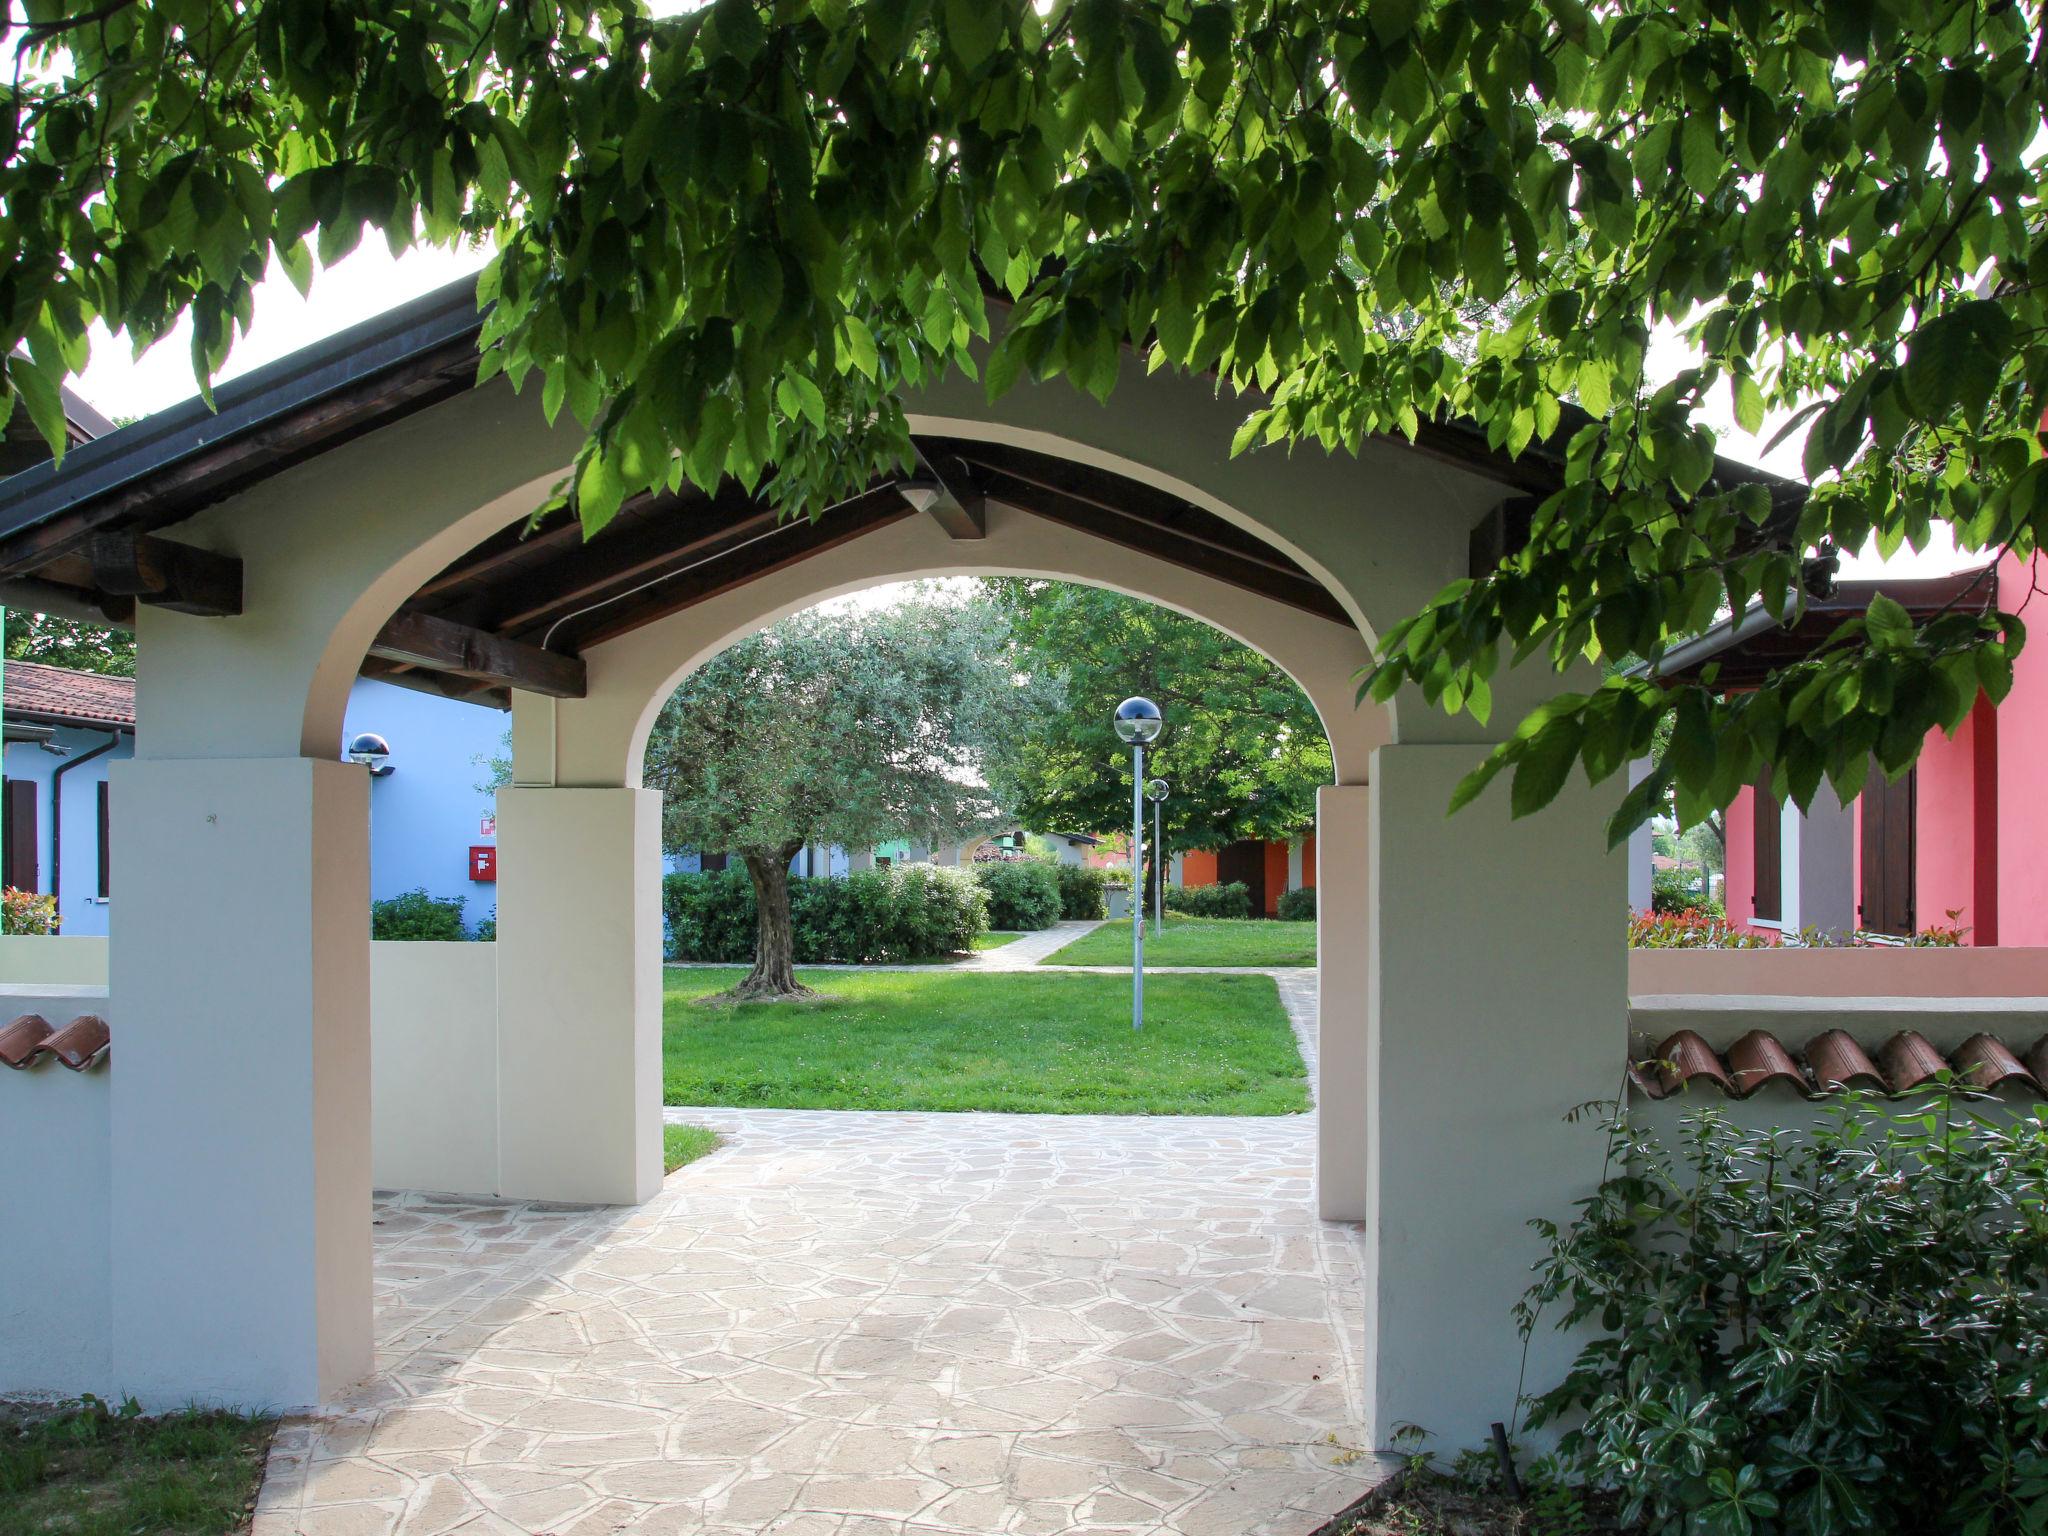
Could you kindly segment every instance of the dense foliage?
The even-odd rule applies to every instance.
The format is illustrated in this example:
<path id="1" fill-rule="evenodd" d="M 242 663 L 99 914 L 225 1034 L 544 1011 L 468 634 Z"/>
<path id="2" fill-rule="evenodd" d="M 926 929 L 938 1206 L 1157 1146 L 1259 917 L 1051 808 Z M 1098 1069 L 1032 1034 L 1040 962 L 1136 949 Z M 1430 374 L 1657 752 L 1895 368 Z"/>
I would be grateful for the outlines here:
<path id="1" fill-rule="evenodd" d="M 1040 860 L 1026 859 L 976 864 L 972 872 L 987 895 L 989 927 L 999 930 L 1040 930 L 1053 926 L 1062 916 L 1062 889 L 1053 865 Z"/>
<path id="2" fill-rule="evenodd" d="M 1317 915 L 1316 889 L 1312 886 L 1303 886 L 1282 893 L 1278 900 L 1275 914 L 1278 919 L 1284 921 L 1313 921 Z"/>
<path id="3" fill-rule="evenodd" d="M 987 900 L 975 878 L 963 871 L 921 864 L 907 864 L 844 876 L 793 879 L 788 887 L 794 960 L 799 963 L 894 963 L 932 959 L 967 950 L 975 936 L 989 928 Z M 741 963 L 754 959 L 757 928 L 756 891 L 746 872 L 736 867 L 715 873 L 676 873 L 663 878 L 663 905 L 671 959 Z"/>
<path id="4" fill-rule="evenodd" d="M 750 951 L 757 965 L 741 990 L 761 996 L 802 994 L 792 975 L 788 866 L 805 844 L 828 842 L 857 849 L 900 837 L 928 844 L 957 841 L 992 824 L 998 807 L 981 779 L 988 743 L 1002 731 L 1015 691 L 994 616 L 984 607 L 926 597 L 865 611 L 814 608 L 735 643 L 694 670 L 661 710 L 647 747 L 645 781 L 664 796 L 664 838 L 669 850 L 698 849 L 738 855 L 754 882 L 760 928 Z"/>
<path id="5" fill-rule="evenodd" d="M 1030 826 L 1099 833 L 1130 826 L 1130 750 L 1116 737 L 1111 716 L 1120 700 L 1139 692 L 1159 703 L 1168 726 L 1147 757 L 1147 778 L 1165 776 L 1172 787 L 1162 815 L 1170 848 L 1215 848 L 1240 838 L 1290 837 L 1314 820 L 1316 790 L 1332 781 L 1331 751 L 1314 708 L 1290 677 L 1266 657 L 1197 619 L 1114 592 L 1059 582 L 1011 579 L 987 584 L 1009 630 L 1012 665 L 1033 696 L 1032 708 L 1019 713 L 989 764 L 990 780 L 1008 810 Z"/>
<path id="6" fill-rule="evenodd" d="M 1068 920 L 1100 920 L 1107 916 L 1105 872 L 1100 868 L 1075 864 L 1058 864 L 1055 868 L 1060 900 L 1060 918 Z"/>
<path id="7" fill-rule="evenodd" d="M 1537 1222 L 1551 1250 L 1521 1310 L 1522 1325 L 1585 1328 L 1593 1333 L 1565 1380 L 1535 1399 L 1529 1424 L 1561 1426 L 1560 1456 L 1578 1479 L 1618 1489 L 1655 1536 L 1718 1532 L 1794 1536 L 2038 1533 L 2048 1529 L 2048 1119 L 1973 1115 L 1960 1099 L 1910 1109 L 1852 1096 L 1812 1132 L 1740 1130 L 1715 1110 L 1688 1115 L 1674 1145 L 1626 1117 L 1611 1125 L 1607 1176 L 1568 1226 Z"/>
<path id="8" fill-rule="evenodd" d="M 8 887 L 0 893 L 0 933 L 9 936 L 42 936 L 56 934 L 60 923 L 57 896 Z"/>
<path id="9" fill-rule="evenodd" d="M 133 677 L 135 670 L 135 640 L 131 633 L 52 615 L 8 608 L 5 620 L 5 656 L 8 661 L 20 660 L 109 675 Z"/>
<path id="10" fill-rule="evenodd" d="M 1252 916 L 1250 892 L 1247 886 L 1240 881 L 1189 887 L 1166 885 L 1163 898 L 1166 910 L 1192 916 L 1209 918 L 1244 919 Z"/>
<path id="11" fill-rule="evenodd" d="M 197 365 L 217 368 L 273 260 L 300 286 L 374 227 L 392 245 L 490 238 L 484 371 L 530 385 L 591 428 L 565 496 L 594 530 L 641 488 L 727 476 L 810 513 L 909 463 L 905 393 L 950 370 L 985 378 L 991 392 L 1055 376 L 1106 399 L 1130 349 L 1252 395 L 1237 450 L 1307 441 L 1341 450 L 1461 414 L 1500 449 L 1557 448 L 1566 482 L 1538 508 L 1528 545 L 1389 631 L 1373 686 L 1488 715 L 1501 658 L 1650 657 L 1733 602 L 1797 607 L 1835 548 L 1894 547 L 1945 523 L 1969 550 L 2033 552 L 2048 513 L 2040 423 L 2048 358 L 2038 140 L 2048 88 L 2040 0 L 1784 0 L 1375 0 L 942 0 L 723 0 L 657 20 L 626 0 L 498 5 L 469 0 L 119 0 L 71 9 L 43 0 L 0 26 L 22 64 L 5 92 L 0 333 L 6 393 L 60 442 L 59 382 L 83 364 L 91 321 L 147 343 L 189 310 Z M 1826 778 L 1851 795 L 1876 757 L 1891 771 L 2010 678 L 2019 620 L 1962 605 L 1921 624 L 1881 597 L 1825 652 L 1738 696 L 1615 675 L 1530 713 L 1488 771 L 1512 766 L 1517 813 L 1546 804 L 1575 764 L 1607 778 L 1675 720 L 1670 746 L 1616 818 L 1616 836 L 1676 788 L 1686 820 L 1727 801 L 1767 760 L 1803 803 Z M 1716 463 L 1703 409 L 1716 396 L 1750 429 L 1779 414 L 1804 435 L 1807 500 Z M 1683 327 L 1692 356 L 1668 379 L 1646 368 L 1655 327 Z"/>
<path id="12" fill-rule="evenodd" d="M 371 936 L 373 940 L 418 941 L 463 941 L 469 937 L 464 918 L 465 900 L 460 897 L 433 897 L 422 887 L 371 903 Z"/>
<path id="13" fill-rule="evenodd" d="M 1969 930 L 1956 923 L 1957 913 L 1950 913 L 1951 923 L 1925 928 L 1903 938 L 1879 937 L 1863 933 L 1824 931 L 1810 925 L 1791 933 L 1746 928 L 1731 923 L 1720 907 L 1658 907 L 1649 912 L 1631 912 L 1628 923 L 1628 946 L 1635 948 L 1757 949 L 1762 948 L 1953 948 L 1961 946 Z"/>

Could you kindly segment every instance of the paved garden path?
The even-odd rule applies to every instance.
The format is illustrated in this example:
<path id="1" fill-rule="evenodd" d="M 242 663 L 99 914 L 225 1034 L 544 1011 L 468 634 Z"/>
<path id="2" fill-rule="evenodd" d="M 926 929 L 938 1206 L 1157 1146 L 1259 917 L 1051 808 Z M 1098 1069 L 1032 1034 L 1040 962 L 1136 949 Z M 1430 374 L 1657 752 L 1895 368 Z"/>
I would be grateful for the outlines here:
<path id="1" fill-rule="evenodd" d="M 719 1128 L 728 1145 L 670 1177 L 653 1203 L 628 1212 L 396 1195 L 377 1201 L 378 1375 L 323 1419 L 289 1422 L 277 1440 L 252 1536 L 540 1532 L 577 1536 L 614 1532 L 872 1536 L 1082 1532 L 1188 1536 L 1302 1536 L 1376 1480 L 1375 1460 L 1359 1456 L 1360 1257 L 1353 1229 L 1317 1222 L 1309 1200 L 1314 1118 L 1071 1117 L 694 1109 L 669 1115 Z M 1313 972 L 1280 979 L 1298 1028 L 1313 1008 Z"/>

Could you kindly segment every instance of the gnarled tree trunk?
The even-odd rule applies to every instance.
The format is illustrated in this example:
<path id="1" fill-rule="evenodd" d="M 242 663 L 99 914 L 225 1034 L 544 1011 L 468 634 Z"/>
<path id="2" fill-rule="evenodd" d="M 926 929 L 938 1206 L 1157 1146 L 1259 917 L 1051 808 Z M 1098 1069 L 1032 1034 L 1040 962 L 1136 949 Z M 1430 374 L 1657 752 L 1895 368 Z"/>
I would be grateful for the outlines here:
<path id="1" fill-rule="evenodd" d="M 793 973 L 793 932 L 790 908 L 789 864 L 802 844 L 792 844 L 782 849 L 745 851 L 742 855 L 754 887 L 757 905 L 757 934 L 754 964 L 749 974 L 726 995 L 736 1001 L 773 1001 L 813 997 L 813 990 L 796 982 Z"/>

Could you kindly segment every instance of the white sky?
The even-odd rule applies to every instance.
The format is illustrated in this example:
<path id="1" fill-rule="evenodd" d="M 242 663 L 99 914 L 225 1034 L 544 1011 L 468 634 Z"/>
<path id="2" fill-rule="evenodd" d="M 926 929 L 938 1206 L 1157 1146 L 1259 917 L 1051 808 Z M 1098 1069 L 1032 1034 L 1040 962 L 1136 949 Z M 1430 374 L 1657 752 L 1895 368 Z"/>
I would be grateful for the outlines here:
<path id="1" fill-rule="evenodd" d="M 253 326 L 237 340 L 218 382 L 234 378 L 481 268 L 489 253 L 483 249 L 414 249 L 395 259 L 373 230 L 356 252 L 318 274 L 305 300 L 276 268 L 258 289 Z M 95 326 L 91 361 L 75 387 L 87 401 L 109 417 L 125 418 L 149 414 L 197 394 L 190 365 L 188 321 L 139 359 L 103 329 Z M 1702 415 L 1718 434 L 1721 453 L 1799 479 L 1803 433 L 1795 433 L 1768 456 L 1763 449 L 1783 419 L 1767 420 L 1762 435 L 1747 434 L 1734 424 L 1728 392 L 1716 389 Z M 1925 552 L 1902 551 L 1887 565 L 1868 552 L 1844 559 L 1843 576 L 1868 576 L 1882 569 L 1904 575 L 1934 575 L 1980 563 L 1983 557 L 1958 554 L 1943 528 Z M 1674 330 L 1661 327 L 1653 336 L 1648 369 L 1653 378 L 1669 378 L 1688 362 L 1688 352 Z M 865 605 L 889 600 L 879 588 L 847 601 Z"/>

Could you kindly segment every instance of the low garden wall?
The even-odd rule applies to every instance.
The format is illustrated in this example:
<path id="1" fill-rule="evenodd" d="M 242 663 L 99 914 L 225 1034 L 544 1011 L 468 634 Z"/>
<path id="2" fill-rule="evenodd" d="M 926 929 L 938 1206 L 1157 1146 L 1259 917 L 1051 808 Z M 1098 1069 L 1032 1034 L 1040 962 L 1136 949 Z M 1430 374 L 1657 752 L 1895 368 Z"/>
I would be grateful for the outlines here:
<path id="1" fill-rule="evenodd" d="M 0 984 L 51 984 L 88 986 L 103 989 L 108 985 L 109 963 L 108 940 L 105 936 L 0 935 Z"/>
<path id="2" fill-rule="evenodd" d="M 497 1010 L 496 945 L 488 943 L 375 941 L 371 945 L 372 1180 L 376 1187 L 487 1195 L 498 1188 Z"/>
<path id="3" fill-rule="evenodd" d="M 1630 997 L 1684 995 L 1732 995 L 1835 998 L 2048 998 L 2048 947 L 1870 947 L 1848 948 L 1632 949 L 1629 958 Z"/>

